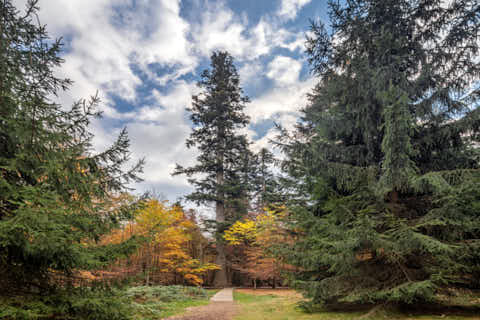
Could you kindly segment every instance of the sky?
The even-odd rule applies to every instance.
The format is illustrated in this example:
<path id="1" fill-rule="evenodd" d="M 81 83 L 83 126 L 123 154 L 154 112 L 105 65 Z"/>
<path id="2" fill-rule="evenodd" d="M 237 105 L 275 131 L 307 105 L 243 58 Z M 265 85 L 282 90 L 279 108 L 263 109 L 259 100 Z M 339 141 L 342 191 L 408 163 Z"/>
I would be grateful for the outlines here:
<path id="1" fill-rule="evenodd" d="M 74 102 L 97 93 L 103 99 L 99 108 L 103 113 L 103 119 L 93 122 L 91 129 L 95 135 L 94 144 L 95 151 L 102 151 L 110 145 L 123 127 L 127 127 L 131 143 L 132 161 L 141 158 L 147 159 L 142 182 L 133 186 L 138 192 L 151 191 L 173 201 L 193 191 L 184 176 L 171 176 L 176 163 L 186 166 L 194 164 L 197 154 L 196 149 L 186 149 L 185 142 L 192 129 L 186 109 L 191 104 L 191 95 L 200 92 L 196 84 L 202 71 L 208 67 L 212 50 L 226 50 L 233 56 L 245 94 L 251 99 L 244 112 L 251 117 L 251 124 L 245 131 L 253 143 L 253 148 L 270 147 L 269 142 L 276 134 L 272 126 L 275 121 L 291 129 L 298 117 L 298 110 L 306 104 L 306 95 L 313 87 L 315 81 L 310 74 L 304 51 L 305 34 L 308 29 L 310 19 L 327 20 L 326 0 L 63 0 L 39 0 L 39 20 L 45 24 L 52 38 L 63 37 L 65 64 L 56 72 L 60 76 L 69 78 L 75 82 L 69 90 L 58 95 L 58 102 L 68 106 Z M 18 9 L 24 11 L 26 0 L 13 0 Z"/>

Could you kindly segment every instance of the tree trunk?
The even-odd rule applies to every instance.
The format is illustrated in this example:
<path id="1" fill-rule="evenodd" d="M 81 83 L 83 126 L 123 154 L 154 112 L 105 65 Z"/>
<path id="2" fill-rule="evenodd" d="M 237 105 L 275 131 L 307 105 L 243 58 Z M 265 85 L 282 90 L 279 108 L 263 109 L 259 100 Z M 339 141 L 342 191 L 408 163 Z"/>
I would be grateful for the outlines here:
<path id="1" fill-rule="evenodd" d="M 224 197 L 224 193 L 222 188 L 224 183 L 223 158 L 223 153 L 219 152 L 217 156 L 217 161 L 218 167 L 216 176 L 217 188 L 216 215 L 216 220 L 217 224 L 221 224 L 225 222 L 225 212 Z M 215 272 L 214 279 L 213 283 L 214 287 L 224 287 L 228 286 L 227 272 L 226 267 L 226 261 L 225 248 L 223 242 L 217 238 L 216 249 L 217 253 L 216 264 L 221 268 Z"/>
<path id="2" fill-rule="evenodd" d="M 396 190 L 391 191 L 389 194 L 388 194 L 390 202 L 394 203 L 398 203 L 399 201 L 399 192 Z"/>
<path id="3" fill-rule="evenodd" d="M 214 281 L 213 280 L 214 287 L 224 287 L 228 286 L 227 272 L 226 267 L 226 258 L 225 254 L 224 245 L 223 243 L 217 242 L 216 248 L 217 250 L 216 264 L 222 269 L 220 269 L 215 272 Z"/>
<path id="4" fill-rule="evenodd" d="M 149 271 L 145 263 L 144 267 L 145 277 L 145 286 L 149 286 Z"/>
<path id="5" fill-rule="evenodd" d="M 264 209 L 266 204 L 265 198 L 266 192 L 266 187 L 265 170 L 266 172 L 265 166 L 265 162 L 263 158 L 262 159 L 262 189 L 263 193 L 261 197 L 261 203 L 262 207 L 260 211 L 263 212 Z"/>

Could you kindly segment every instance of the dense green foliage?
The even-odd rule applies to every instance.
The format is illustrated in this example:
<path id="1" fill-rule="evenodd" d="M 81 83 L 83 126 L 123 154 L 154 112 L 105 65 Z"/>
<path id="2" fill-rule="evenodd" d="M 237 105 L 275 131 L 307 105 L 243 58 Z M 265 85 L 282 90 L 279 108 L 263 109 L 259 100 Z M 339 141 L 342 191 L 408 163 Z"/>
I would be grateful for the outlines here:
<path id="1" fill-rule="evenodd" d="M 29 1 L 25 15 L 18 12 L 10 1 L 1 1 L 0 6 L 0 288 L 0 294 L 38 294 L 55 288 L 60 277 L 64 284 L 73 281 L 70 277 L 75 270 L 100 268 L 110 261 L 132 249 L 135 245 L 134 240 L 121 245 L 107 246 L 96 245 L 100 238 L 119 225 L 120 221 L 131 217 L 139 203 L 128 197 L 120 197 L 127 183 L 139 180 L 137 173 L 142 169 L 143 160 L 126 172 L 122 169 L 129 159 L 129 142 L 125 129 L 121 132 L 114 144 L 102 153 L 93 154 L 91 142 L 93 137 L 88 128 L 91 119 L 101 116 L 95 109 L 99 101 L 95 96 L 90 101 L 80 100 L 69 109 L 52 101 L 59 92 L 68 88 L 71 82 L 67 79 L 60 79 L 55 76 L 53 69 L 61 65 L 62 60 L 59 56 L 61 48 L 60 40 L 52 41 L 43 26 L 37 24 L 36 1 Z M 83 308 L 78 300 L 72 308 Z"/>
<path id="2" fill-rule="evenodd" d="M 15 297 L 6 297 L 0 298 L 0 319 L 18 320 L 51 318 L 64 319 L 95 320 L 123 320 L 130 319 L 132 315 L 131 299 L 119 290 L 114 290 L 103 288 L 90 288 L 70 288 L 67 290 L 58 290 L 54 293 L 42 296 L 27 295 Z"/>
<path id="3" fill-rule="evenodd" d="M 278 164 L 278 160 L 274 156 L 272 152 L 265 148 L 263 148 L 253 157 L 254 161 L 251 165 L 251 169 L 253 172 L 253 176 L 251 180 L 251 183 L 253 191 L 251 197 L 255 205 L 257 211 L 262 211 L 267 206 L 276 204 L 280 205 L 284 203 L 285 199 L 283 195 L 283 190 L 278 178 L 271 169 Z"/>
<path id="4" fill-rule="evenodd" d="M 479 145 L 480 122 L 478 105 L 480 98 L 478 83 L 480 79 L 479 49 L 480 25 L 480 4 L 476 1 L 453 1 L 447 4 L 439 0 L 348 0 L 345 4 L 330 1 L 331 33 L 321 24 L 313 22 L 307 48 L 313 71 L 318 80 L 296 130 L 292 135 L 282 131 L 279 142 L 287 156 L 283 166 L 289 176 L 289 187 L 292 192 L 290 228 L 298 240 L 281 251 L 300 271 L 295 276 L 295 283 L 314 303 L 363 302 L 416 303 L 435 300 L 438 293 L 452 287 L 479 288 L 480 256 L 480 198 Z"/>
<path id="5" fill-rule="evenodd" d="M 212 293 L 200 288 L 194 287 L 170 286 L 152 286 L 148 287 L 132 287 L 125 290 L 115 289 L 115 290 L 97 287 L 91 288 L 69 288 L 69 290 L 60 290 L 47 296 L 7 297 L 0 299 L 0 319 L 34 319 L 51 318 L 89 320 L 111 320 L 162 318 L 182 311 L 188 306 L 206 304 Z"/>
<path id="6" fill-rule="evenodd" d="M 192 107 L 187 109 L 194 126 L 192 133 L 186 142 L 187 147 L 197 147 L 200 153 L 197 159 L 197 165 L 187 168 L 178 165 L 175 174 L 184 174 L 190 177 L 189 181 L 195 188 L 195 192 L 187 196 L 187 198 L 200 204 L 209 203 L 223 204 L 225 211 L 225 218 L 233 218 L 236 214 L 239 196 L 246 187 L 242 185 L 242 164 L 246 164 L 250 155 L 248 148 L 248 143 L 244 135 L 239 134 L 238 130 L 245 127 L 250 119 L 242 112 L 249 101 L 248 97 L 244 96 L 239 82 L 239 77 L 233 62 L 233 58 L 226 52 L 214 52 L 211 57 L 211 69 L 205 69 L 197 85 L 204 90 L 200 94 L 192 96 Z M 201 178 L 197 178 L 199 174 L 204 174 Z"/>

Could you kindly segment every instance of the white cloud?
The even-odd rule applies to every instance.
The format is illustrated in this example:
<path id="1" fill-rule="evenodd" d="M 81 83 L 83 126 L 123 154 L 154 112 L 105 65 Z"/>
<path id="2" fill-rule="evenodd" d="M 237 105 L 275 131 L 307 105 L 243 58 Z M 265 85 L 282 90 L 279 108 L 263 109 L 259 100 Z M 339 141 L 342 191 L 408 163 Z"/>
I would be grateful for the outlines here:
<path id="1" fill-rule="evenodd" d="M 208 8 L 204 10 L 200 18 L 200 23 L 192 25 L 192 34 L 195 45 L 195 49 L 204 56 L 209 56 L 213 50 L 226 50 L 236 58 L 242 60 L 252 60 L 264 55 L 270 54 L 274 48 L 279 47 L 285 48 L 294 51 L 300 47 L 297 34 L 291 32 L 280 26 L 277 20 L 267 16 L 262 17 L 255 26 L 249 28 L 247 19 L 235 15 L 234 12 L 224 5 L 223 2 L 218 2 L 217 6 Z"/>
<path id="2" fill-rule="evenodd" d="M 277 56 L 269 63 L 267 76 L 278 83 L 280 85 L 285 86 L 294 84 L 298 82 L 300 73 L 302 66 L 300 62 L 289 57 L 283 56 Z"/>
<path id="3" fill-rule="evenodd" d="M 254 61 L 244 64 L 238 71 L 238 72 L 241 82 L 242 85 L 247 83 L 251 85 L 260 81 L 261 81 L 261 77 L 264 73 L 263 67 L 259 61 Z"/>
<path id="4" fill-rule="evenodd" d="M 228 50 L 233 56 L 241 56 L 244 54 L 246 39 L 243 34 L 245 31 L 245 27 L 242 21 L 237 17 L 235 17 L 232 11 L 221 5 L 216 9 L 205 10 L 201 17 L 201 23 L 197 26 L 193 32 L 193 36 L 196 44 L 196 48 L 203 56 L 209 56 L 213 50 L 218 49 Z"/>
<path id="5" fill-rule="evenodd" d="M 185 109 L 191 102 L 191 96 L 198 90 L 195 86 L 182 81 L 177 81 L 168 93 L 161 93 L 155 90 L 152 96 L 154 104 L 140 108 L 128 126 L 132 142 L 132 152 L 136 158 L 147 157 L 147 161 L 145 169 L 148 185 L 163 184 L 167 183 L 176 189 L 185 190 L 189 188 L 186 178 L 182 176 L 171 176 L 177 162 L 182 165 L 187 166 L 194 164 L 197 153 L 196 149 L 186 149 L 185 141 L 191 131 L 190 126 L 184 121 Z"/>
<path id="6" fill-rule="evenodd" d="M 50 34 L 55 37 L 64 36 L 72 41 L 68 44 L 68 51 L 64 57 L 66 61 L 62 67 L 61 72 L 73 80 L 75 84 L 67 95 L 63 95 L 63 99 L 87 97 L 99 90 L 104 102 L 109 103 L 107 94 L 113 94 L 133 103 L 137 97 L 136 90 L 141 81 L 131 68 L 133 63 L 153 78 L 157 75 L 149 71 L 149 64 L 154 63 L 170 66 L 178 66 L 177 72 L 164 81 L 173 79 L 194 69 L 197 63 L 196 57 L 191 54 L 191 46 L 187 38 L 189 24 L 180 17 L 180 0 L 165 0 L 139 1 L 134 3 L 130 0 L 109 0 L 51 1 L 41 0 L 39 4 L 41 8 L 40 17 L 42 23 L 46 23 Z M 106 115 L 112 117 L 120 117 L 119 113 L 106 106 Z M 17 7 L 23 7 L 25 0 L 17 0 Z"/>
<path id="7" fill-rule="evenodd" d="M 302 7 L 311 2 L 311 0 L 281 0 L 281 4 L 279 10 L 278 9 L 277 13 L 279 16 L 288 20 L 294 19 L 299 11 L 303 8 Z"/>
<path id="8" fill-rule="evenodd" d="M 316 81 L 311 78 L 308 79 L 303 81 L 299 81 L 288 86 L 277 86 L 271 89 L 252 101 L 246 108 L 246 112 L 251 118 L 251 122 L 256 123 L 265 120 L 273 119 L 285 125 L 289 119 L 281 116 L 285 114 L 292 114 L 297 115 L 300 108 L 304 106 L 306 102 L 306 96 L 310 91 Z"/>
<path id="9" fill-rule="evenodd" d="M 267 66 L 261 63 L 279 47 L 294 52 L 303 47 L 304 35 L 288 30 L 282 23 L 295 17 L 300 9 L 310 1 L 283 1 L 279 10 L 263 16 L 253 26 L 249 24 L 247 15 L 236 14 L 221 0 L 208 2 L 195 18 L 188 21 L 180 15 L 182 6 L 181 0 L 40 0 L 40 18 L 52 37 L 64 36 L 67 41 L 66 51 L 63 57 L 66 61 L 57 72 L 75 81 L 69 91 L 60 93 L 59 102 L 68 106 L 75 100 L 88 97 L 98 91 L 103 101 L 101 107 L 106 119 L 93 122 L 94 148 L 99 151 L 107 148 L 117 136 L 120 125 L 126 125 L 131 139 L 131 149 L 134 160 L 145 156 L 147 160 L 144 177 L 147 181 L 136 186 L 142 190 L 158 187 L 170 200 L 191 190 L 184 176 L 170 177 L 176 163 L 189 166 L 195 163 L 197 150 L 185 148 L 185 140 L 191 132 L 190 124 L 186 120 L 185 107 L 190 105 L 191 95 L 199 91 L 194 80 L 180 80 L 182 75 L 193 75 L 199 63 L 206 61 L 214 49 L 228 50 L 243 67 L 239 69 L 242 85 L 257 86 L 268 77 L 274 80 L 274 87 L 260 94 L 247 107 L 246 113 L 250 115 L 254 123 L 268 118 L 289 126 L 294 122 L 298 108 L 303 106 L 306 94 L 314 84 L 311 80 L 299 81 L 299 74 L 303 63 L 284 56 L 275 57 Z M 256 147 L 265 146 L 274 133 L 271 129 L 264 137 L 259 138 L 254 130 L 247 128 L 243 131 L 254 141 Z M 125 112 L 108 99 L 113 95 L 127 101 L 134 109 Z M 18 8 L 23 8 L 26 0 L 13 0 Z M 161 74 L 156 73 L 159 68 L 165 69 Z M 143 92 L 139 96 L 140 85 Z"/>

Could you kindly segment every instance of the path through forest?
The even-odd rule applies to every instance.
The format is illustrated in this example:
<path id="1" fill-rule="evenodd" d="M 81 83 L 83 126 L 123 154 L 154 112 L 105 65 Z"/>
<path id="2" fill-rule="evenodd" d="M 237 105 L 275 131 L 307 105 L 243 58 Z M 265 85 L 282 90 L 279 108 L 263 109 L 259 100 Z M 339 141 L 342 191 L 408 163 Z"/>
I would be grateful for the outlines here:
<path id="1" fill-rule="evenodd" d="M 188 308 L 186 314 L 179 316 L 174 316 L 167 319 L 169 320 L 231 320 L 237 311 L 238 306 L 233 299 L 233 288 L 225 288 L 220 291 L 211 298 L 211 303 L 205 306 L 194 307 Z"/>

